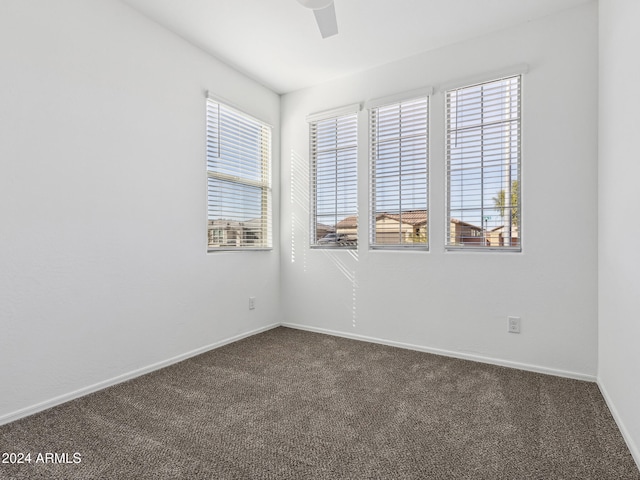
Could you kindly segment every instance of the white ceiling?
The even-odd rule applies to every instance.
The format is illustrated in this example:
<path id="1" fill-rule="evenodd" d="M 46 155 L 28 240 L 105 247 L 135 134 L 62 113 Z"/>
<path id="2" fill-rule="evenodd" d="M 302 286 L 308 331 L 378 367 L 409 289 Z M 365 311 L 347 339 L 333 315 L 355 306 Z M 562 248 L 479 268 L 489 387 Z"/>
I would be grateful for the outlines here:
<path id="1" fill-rule="evenodd" d="M 312 10 L 303 7 L 295 0 L 121 0 L 140 12 L 207 52 L 278 93 L 286 93 L 446 45 L 530 21 L 592 0 L 334 0 L 340 34 L 326 39 L 321 38 Z"/>

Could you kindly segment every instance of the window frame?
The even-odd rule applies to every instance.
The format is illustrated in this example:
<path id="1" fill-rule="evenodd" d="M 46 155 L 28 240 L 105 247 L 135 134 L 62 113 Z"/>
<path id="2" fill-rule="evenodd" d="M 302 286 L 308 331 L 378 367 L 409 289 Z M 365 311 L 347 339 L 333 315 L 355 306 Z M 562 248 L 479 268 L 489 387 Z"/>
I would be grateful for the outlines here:
<path id="1" fill-rule="evenodd" d="M 446 205 L 445 232 L 444 246 L 446 251 L 481 251 L 522 252 L 522 104 L 522 86 L 524 74 L 527 70 L 525 66 L 488 79 L 451 87 L 443 88 L 445 105 L 444 110 L 445 121 L 444 136 L 446 188 L 445 201 Z M 492 230 L 488 230 L 485 212 L 496 211 L 496 207 L 485 207 L 481 199 L 481 217 L 484 221 L 484 225 L 477 226 L 452 217 L 452 189 L 451 184 L 452 170 L 451 135 L 462 128 L 451 128 L 452 109 L 450 96 L 452 92 L 458 92 L 468 89 L 480 87 L 513 79 L 517 79 L 517 97 L 515 109 L 518 116 L 499 122 L 481 122 L 477 124 L 481 132 L 488 125 L 504 125 L 511 122 L 516 126 L 516 141 L 509 140 L 510 171 L 515 167 L 517 195 L 515 208 L 509 203 L 503 208 L 510 209 L 517 219 L 515 226 L 517 237 L 510 236 L 509 245 L 491 244 L 492 240 L 488 233 L 498 228 L 505 228 L 504 224 Z M 463 225 L 459 228 L 482 230 L 482 235 L 470 235 L 481 238 L 482 242 L 475 242 L 465 245 L 452 242 L 452 222 Z M 505 195 L 513 190 L 513 181 L 511 172 L 508 177 L 509 189 L 502 189 Z M 481 171 L 484 172 L 484 152 L 477 157 L 481 159 Z M 515 163 L 513 159 L 512 144 L 516 146 Z M 512 218 L 510 214 L 510 229 L 514 227 Z M 517 245 L 511 245 L 513 238 L 517 238 Z M 482 193 L 485 187 L 482 182 Z M 480 138 L 484 139 L 484 132 Z"/>
<path id="2" fill-rule="evenodd" d="M 309 178 L 310 218 L 309 245 L 311 249 L 355 250 L 358 246 L 358 236 L 359 220 L 358 209 L 359 205 L 358 196 L 359 117 L 360 103 L 309 115 L 306 119 L 309 125 L 309 157 L 310 161 Z M 325 237 L 333 233 L 337 240 L 341 234 L 344 240 L 325 243 L 320 243 L 321 238 L 318 237 L 318 218 L 326 215 L 318 214 L 318 177 L 319 155 L 326 154 L 330 156 L 333 151 L 335 155 L 336 163 L 336 182 L 326 182 L 329 184 L 333 183 L 336 193 L 335 209 L 333 231 L 327 230 Z M 337 193 L 341 176 L 338 164 L 340 152 L 346 155 L 346 160 L 350 163 L 345 167 L 352 170 L 351 174 L 353 179 L 350 186 L 347 190 L 352 198 L 353 208 L 348 211 L 353 215 L 348 215 L 339 221 Z M 329 122 L 335 122 L 336 140 L 335 148 L 328 148 L 318 151 L 318 126 Z M 338 223 L 351 217 L 355 217 L 355 226 L 348 228 L 355 231 L 356 239 L 350 239 L 348 234 L 338 232 Z M 348 145 L 339 146 L 338 143 L 343 135 L 354 138 Z M 345 132 L 338 132 L 341 120 L 345 128 Z"/>
<path id="3" fill-rule="evenodd" d="M 272 186 L 272 126 L 267 123 L 248 114 L 225 101 L 207 92 L 206 101 L 206 161 L 207 183 L 207 253 L 239 251 L 273 251 L 272 214 L 273 203 Z M 211 243 L 212 238 L 222 238 L 211 223 L 217 221 L 211 217 L 213 211 L 212 200 L 215 190 L 210 183 L 215 181 L 223 182 L 227 185 L 225 193 L 236 193 L 240 198 L 249 189 L 259 189 L 260 207 L 260 216 L 255 218 L 260 222 L 258 228 L 246 228 L 243 224 L 250 220 L 221 219 L 216 220 L 238 223 L 238 229 L 241 233 L 241 243 L 231 246 L 228 241 L 216 245 Z M 223 158 L 221 152 L 224 147 L 222 130 L 228 130 L 232 126 L 222 125 L 222 110 L 228 118 L 238 123 L 236 134 L 230 133 L 227 138 L 228 148 L 239 159 Z M 258 244 L 249 243 L 248 234 L 255 235 L 256 230 L 262 238 Z M 254 131 L 258 138 L 255 142 L 245 139 L 247 129 Z M 243 216 L 249 213 L 240 200 L 232 205 L 239 206 Z M 248 166 L 249 173 L 242 174 L 243 166 L 238 167 L 238 162 L 241 157 L 243 164 Z M 229 211 L 230 202 L 226 207 L 220 207 L 220 211 Z M 224 168 L 235 170 L 231 173 L 224 173 Z M 234 232 L 234 241 L 238 233 Z M 212 166 L 217 163 L 217 168 Z"/>
<path id="4" fill-rule="evenodd" d="M 430 230 L 429 205 L 429 197 L 430 193 L 429 182 L 430 147 L 430 116 L 432 87 L 421 89 L 372 101 L 367 104 L 369 126 L 368 133 L 369 165 L 369 217 L 369 250 L 396 250 L 429 251 L 429 234 Z M 425 127 L 423 135 L 403 135 L 401 131 L 397 137 L 399 146 L 411 137 L 415 138 L 424 136 L 424 169 L 425 181 L 424 186 L 425 236 L 425 242 L 403 243 L 400 236 L 400 243 L 385 244 L 376 242 L 377 230 L 376 230 L 379 213 L 376 208 L 377 172 L 379 153 L 378 148 L 383 141 L 378 140 L 379 113 L 381 108 L 393 107 L 397 106 L 399 108 L 424 101 L 424 117 Z M 400 148 L 397 159 L 399 188 L 398 195 L 400 222 L 402 217 L 402 203 L 403 199 L 402 184 L 402 179 L 406 178 L 401 172 L 403 156 Z M 402 130 L 402 111 L 398 115 L 399 130 Z M 411 211 L 420 211 L 423 209 L 416 209 Z"/>

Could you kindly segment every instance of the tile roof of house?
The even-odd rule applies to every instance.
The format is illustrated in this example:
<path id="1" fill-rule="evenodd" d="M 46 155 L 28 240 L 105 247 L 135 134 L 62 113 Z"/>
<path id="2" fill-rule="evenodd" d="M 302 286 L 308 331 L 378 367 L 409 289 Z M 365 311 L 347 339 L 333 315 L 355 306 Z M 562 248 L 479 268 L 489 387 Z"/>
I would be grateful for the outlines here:
<path id="1" fill-rule="evenodd" d="M 336 227 L 339 228 L 352 228 L 357 227 L 357 216 L 353 216 L 345 217 L 344 219 L 337 223 Z"/>
<path id="2" fill-rule="evenodd" d="M 402 222 L 407 224 L 416 225 L 424 224 L 427 222 L 428 214 L 428 210 L 413 210 L 402 212 Z M 347 216 L 336 225 L 337 228 L 353 228 L 357 227 L 357 216 Z M 482 230 L 482 228 L 455 218 L 451 218 L 451 223 L 467 226 L 480 231 Z M 381 213 L 376 217 L 379 219 L 385 216 L 394 220 L 400 221 L 400 214 L 394 213 Z"/>
<path id="3" fill-rule="evenodd" d="M 453 218 L 451 218 L 451 223 L 459 224 L 464 226 L 468 226 L 480 231 L 482 230 L 482 227 L 479 227 L 475 225 L 469 223 Z"/>
<path id="4" fill-rule="evenodd" d="M 427 220 L 427 210 L 412 210 L 410 211 L 405 211 L 401 213 L 402 222 L 406 224 L 415 225 L 425 224 Z M 357 216 L 349 216 L 337 223 L 337 228 L 353 228 L 357 227 Z M 377 220 L 385 216 L 394 220 L 400 222 L 400 214 L 396 213 L 381 213 L 377 215 Z"/>
<path id="5" fill-rule="evenodd" d="M 405 211 L 400 214 L 384 213 L 379 214 L 376 218 L 378 220 L 383 217 L 390 218 L 399 222 L 402 221 L 402 223 L 413 225 L 419 225 L 427 223 L 427 218 L 428 212 L 425 210 L 413 210 L 411 211 Z"/>
<path id="6" fill-rule="evenodd" d="M 334 232 L 334 227 L 332 226 L 320 223 L 317 223 L 316 226 L 316 231 Z"/>

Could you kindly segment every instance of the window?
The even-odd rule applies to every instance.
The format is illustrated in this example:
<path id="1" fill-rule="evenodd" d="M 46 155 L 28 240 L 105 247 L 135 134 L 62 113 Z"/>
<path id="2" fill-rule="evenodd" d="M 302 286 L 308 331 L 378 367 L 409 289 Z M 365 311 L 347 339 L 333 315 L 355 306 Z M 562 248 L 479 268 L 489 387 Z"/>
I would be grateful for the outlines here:
<path id="1" fill-rule="evenodd" d="M 370 108 L 371 213 L 370 224 L 370 244 L 372 248 L 391 247 L 411 247 L 428 248 L 428 219 L 427 196 L 428 180 L 428 97 Z"/>
<path id="2" fill-rule="evenodd" d="M 211 98 L 207 98 L 207 164 L 208 186 L 208 251 L 235 249 L 262 249 L 271 248 L 271 182 L 270 178 L 271 130 L 269 126 Z"/>
<path id="3" fill-rule="evenodd" d="M 447 203 L 448 219 L 446 244 L 449 249 L 460 248 L 473 248 L 509 250 L 521 250 L 521 230 L 520 154 L 521 110 L 520 94 L 521 88 L 520 75 L 446 91 L 446 147 L 448 195 Z"/>
<path id="4" fill-rule="evenodd" d="M 357 244 L 357 116 L 355 112 L 337 116 L 310 121 L 311 177 L 311 207 L 312 213 L 311 246 L 354 248 Z"/>

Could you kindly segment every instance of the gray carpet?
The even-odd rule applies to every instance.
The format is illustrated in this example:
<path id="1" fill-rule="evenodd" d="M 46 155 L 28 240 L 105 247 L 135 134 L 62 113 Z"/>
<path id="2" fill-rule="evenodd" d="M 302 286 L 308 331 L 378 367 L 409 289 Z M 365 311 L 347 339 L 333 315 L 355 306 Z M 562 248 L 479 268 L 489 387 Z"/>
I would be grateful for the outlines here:
<path id="1" fill-rule="evenodd" d="M 640 474 L 595 384 L 548 376 L 284 328 L 278 328 L 1 427 L 0 452 L 32 452 L 32 463 L 19 465 L 0 464 L 0 479 L 343 479 L 640 479 Z M 38 453 L 59 453 L 80 453 L 80 463 L 63 464 L 35 462 Z"/>

